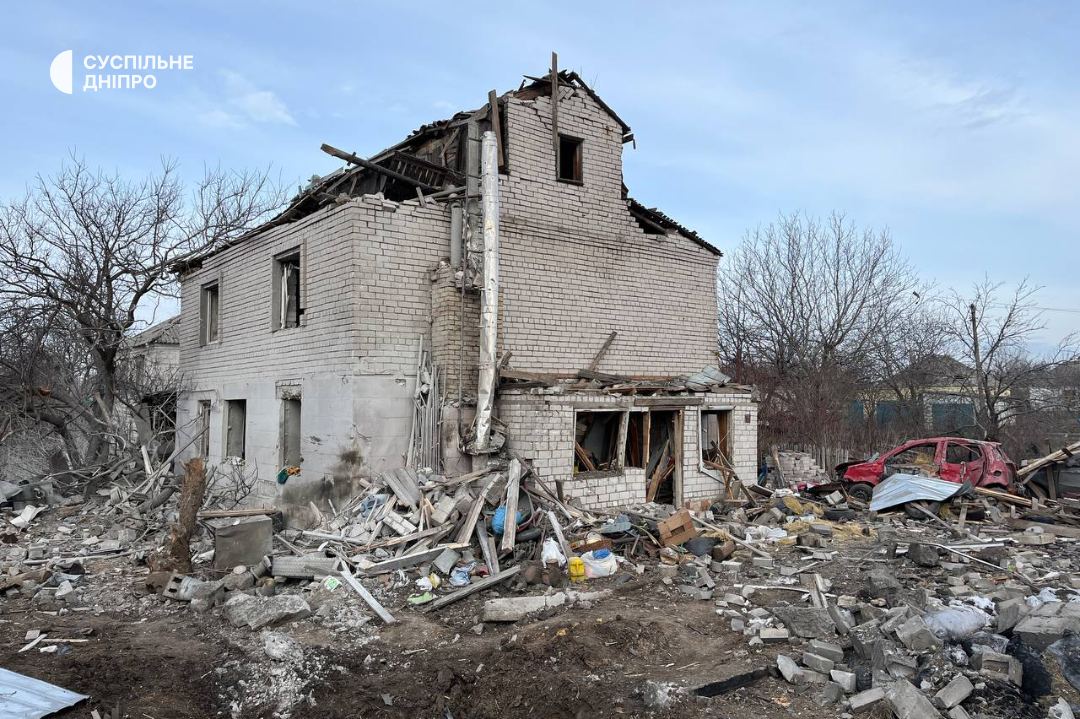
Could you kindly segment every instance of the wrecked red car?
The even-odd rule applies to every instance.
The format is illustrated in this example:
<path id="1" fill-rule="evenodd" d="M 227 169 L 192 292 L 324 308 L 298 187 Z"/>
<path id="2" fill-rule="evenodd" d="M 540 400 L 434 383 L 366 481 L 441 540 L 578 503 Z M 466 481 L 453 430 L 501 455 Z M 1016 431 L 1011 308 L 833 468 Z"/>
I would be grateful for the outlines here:
<path id="1" fill-rule="evenodd" d="M 862 462 L 844 463 L 836 467 L 837 476 L 847 484 L 846 491 L 858 499 L 869 502 L 875 485 L 892 474 L 903 473 L 934 476 L 944 480 L 959 483 L 969 481 L 972 485 L 1007 491 L 1015 476 L 1016 466 L 1005 454 L 999 443 L 954 437 L 938 437 L 912 440 Z"/>

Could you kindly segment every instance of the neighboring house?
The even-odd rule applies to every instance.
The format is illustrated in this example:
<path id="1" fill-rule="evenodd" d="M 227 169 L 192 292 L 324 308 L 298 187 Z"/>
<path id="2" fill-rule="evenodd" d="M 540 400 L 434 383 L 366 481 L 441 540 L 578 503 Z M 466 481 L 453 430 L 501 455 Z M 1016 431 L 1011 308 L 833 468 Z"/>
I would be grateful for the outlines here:
<path id="1" fill-rule="evenodd" d="M 718 495 L 719 466 L 729 466 L 746 482 L 755 478 L 757 410 L 748 388 L 728 386 L 716 370 L 716 270 L 721 253 L 687 228 L 629 198 L 623 185 L 622 150 L 633 137 L 628 126 L 574 73 L 559 73 L 557 113 L 553 112 L 550 79 L 533 80 L 475 111 L 422 127 L 405 141 L 367 160 L 324 147 L 351 165 L 311 183 L 280 216 L 249 235 L 177 267 L 182 285 L 181 363 L 186 385 L 178 406 L 180 433 L 205 432 L 187 453 L 259 467 L 256 499 L 298 504 L 331 496 L 342 477 L 412 465 L 456 475 L 484 465 L 485 456 L 460 451 L 471 444 L 476 401 L 484 405 L 480 366 L 499 361 L 503 377 L 495 401 L 492 440 L 531 462 L 538 476 L 589 507 L 643 501 L 648 494 L 675 502 Z M 498 246 L 485 245 L 480 190 L 484 182 L 481 137 L 490 129 L 489 149 L 498 137 L 498 172 L 491 161 L 486 176 L 498 192 Z M 498 314 L 481 319 L 485 248 L 498 271 Z M 498 338 L 495 353 L 481 350 L 481 326 Z M 274 480 L 285 467 L 300 467 L 295 475 Z"/>
<path id="2" fill-rule="evenodd" d="M 131 441 L 147 445 L 151 453 L 163 460 L 172 452 L 176 424 L 176 399 L 180 386 L 180 327 L 181 315 L 177 315 L 152 326 L 126 339 L 118 355 L 123 383 L 134 407 L 118 404 L 119 421 L 127 425 Z"/>
<path id="3" fill-rule="evenodd" d="M 976 422 L 978 397 L 974 373 L 970 367 L 948 356 L 933 355 L 910 365 L 891 377 L 876 390 L 853 402 L 852 407 L 852 420 L 857 423 L 869 423 L 886 435 L 931 435 L 979 438 L 982 433 Z"/>

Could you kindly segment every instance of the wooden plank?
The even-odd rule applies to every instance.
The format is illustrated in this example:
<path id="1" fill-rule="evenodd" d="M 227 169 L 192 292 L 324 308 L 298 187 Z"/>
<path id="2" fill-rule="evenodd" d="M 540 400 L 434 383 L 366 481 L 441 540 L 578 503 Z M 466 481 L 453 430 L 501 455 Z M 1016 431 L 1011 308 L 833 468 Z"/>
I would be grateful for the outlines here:
<path id="1" fill-rule="evenodd" d="M 993 490 L 983 487 L 974 487 L 974 492 L 980 495 L 991 497 L 1004 502 L 1020 506 L 1029 507 L 1033 506 L 1031 500 L 1004 492 Z"/>
<path id="2" fill-rule="evenodd" d="M 200 511 L 197 515 L 199 519 L 222 518 L 243 517 L 266 515 L 274 515 L 280 513 L 280 509 L 269 507 L 264 508 L 237 509 L 229 510 L 208 510 Z"/>
<path id="3" fill-rule="evenodd" d="M 433 559 L 447 549 L 460 549 L 468 547 L 469 544 L 445 544 L 404 555 L 376 563 L 362 570 L 362 576 L 373 576 L 394 571 L 421 563 L 429 559 Z"/>
<path id="4" fill-rule="evenodd" d="M 561 526 L 553 510 L 546 510 L 549 521 L 558 542 L 563 552 L 568 560 L 571 555 L 571 549 L 565 537 Z"/>
<path id="5" fill-rule="evenodd" d="M 553 51 L 551 58 L 550 80 L 551 94 L 551 113 L 552 135 L 553 148 L 555 156 L 555 169 L 557 173 L 560 166 L 560 147 L 558 125 L 558 105 L 559 93 L 558 62 L 557 53 Z"/>
<path id="6" fill-rule="evenodd" d="M 677 408 L 700 405 L 704 404 L 704 398 L 700 397 L 686 396 L 671 397 L 663 396 L 656 396 L 654 397 L 638 397 L 634 399 L 634 405 L 638 406 L 660 408 L 670 407 Z"/>
<path id="7" fill-rule="evenodd" d="M 499 573 L 477 581 L 450 594 L 442 596 L 426 605 L 422 611 L 426 612 L 436 611 L 475 593 L 496 585 L 512 577 L 521 570 L 521 566 L 517 565 Z"/>
<path id="8" fill-rule="evenodd" d="M 505 369 L 500 371 L 500 378 L 505 379 L 518 380 L 542 383 L 547 386 L 555 384 L 558 378 L 556 376 L 510 369 Z"/>
<path id="9" fill-rule="evenodd" d="M 340 573 L 345 580 L 363 599 L 368 605 L 380 618 L 384 623 L 393 624 L 397 621 L 352 574 L 343 569 Z"/>
<path id="10" fill-rule="evenodd" d="M 604 373 L 589 369 L 583 369 L 577 371 L 577 378 L 585 380 L 593 380 L 605 383 L 621 383 L 629 381 L 626 376 Z"/>
<path id="11" fill-rule="evenodd" d="M 587 369 L 594 372 L 597 370 L 600 362 L 618 335 L 618 331 L 612 331 L 607 338 L 590 363 Z"/>
<path id="12" fill-rule="evenodd" d="M 490 90 L 488 96 L 490 120 L 496 139 L 498 155 L 498 168 L 503 171 L 506 167 L 506 158 L 502 135 L 500 113 L 497 94 L 495 90 Z"/>
<path id="13" fill-rule="evenodd" d="M 506 490 L 504 529 L 501 546 L 502 551 L 513 551 L 516 540 L 516 517 L 520 488 L 520 483 L 522 471 L 521 462 L 516 458 L 512 458 L 509 465 L 509 477 Z"/>
<path id="14" fill-rule="evenodd" d="M 586 471 L 596 471 L 596 468 L 585 449 L 577 442 L 575 442 L 575 453 L 579 461 L 583 466 Z"/>
<path id="15" fill-rule="evenodd" d="M 475 529 L 476 537 L 481 549 L 487 567 L 490 574 L 498 574 L 498 560 L 497 556 L 493 550 L 493 545 L 487 532 L 484 522 L 477 522 Z"/>
<path id="16" fill-rule="evenodd" d="M 1033 461 L 1018 470 L 1016 474 L 1018 478 L 1022 479 L 1022 484 L 1026 484 L 1031 479 L 1027 475 L 1032 475 L 1039 469 L 1047 465 L 1066 460 L 1074 454 L 1080 451 L 1080 442 L 1076 442 L 1048 455 Z"/>
<path id="17" fill-rule="evenodd" d="M 1041 528 L 1044 533 L 1062 537 L 1075 538 L 1080 538 L 1080 527 L 1076 527 L 1057 524 L 1050 524 L 1020 519 L 1010 519 L 1008 523 L 1010 527 L 1019 530 L 1024 530 L 1031 527 L 1036 527 Z"/>
<path id="18" fill-rule="evenodd" d="M 495 473 L 487 482 L 478 496 L 474 501 L 469 513 L 457 536 L 458 543 L 468 543 L 474 531 L 477 522 L 485 502 L 485 496 L 492 486 L 499 478 L 499 474 Z"/>

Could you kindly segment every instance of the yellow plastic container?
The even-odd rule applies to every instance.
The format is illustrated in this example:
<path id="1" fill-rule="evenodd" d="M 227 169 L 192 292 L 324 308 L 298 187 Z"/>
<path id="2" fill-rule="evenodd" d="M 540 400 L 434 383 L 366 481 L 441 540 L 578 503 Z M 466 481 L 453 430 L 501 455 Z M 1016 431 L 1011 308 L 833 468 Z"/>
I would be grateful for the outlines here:
<path id="1" fill-rule="evenodd" d="M 569 577 L 571 582 L 580 582 L 585 580 L 586 577 L 584 561 L 578 556 L 574 556 L 569 559 L 568 565 Z"/>

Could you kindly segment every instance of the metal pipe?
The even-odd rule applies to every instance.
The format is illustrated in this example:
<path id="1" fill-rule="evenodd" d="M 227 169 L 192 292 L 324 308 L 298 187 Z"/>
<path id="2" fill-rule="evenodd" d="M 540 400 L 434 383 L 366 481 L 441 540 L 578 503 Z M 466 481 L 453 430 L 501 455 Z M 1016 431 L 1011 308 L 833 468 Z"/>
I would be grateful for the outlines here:
<path id="1" fill-rule="evenodd" d="M 463 209 L 460 203 L 455 203 L 451 205 L 450 226 L 450 266 L 457 269 L 461 264 L 463 232 Z"/>
<path id="2" fill-rule="evenodd" d="M 491 423 L 495 390 L 499 279 L 499 246 L 498 152 L 495 134 L 491 131 L 485 131 L 482 138 L 481 177 L 483 257 L 483 280 L 481 302 L 481 328 L 477 401 L 475 451 L 481 453 L 489 451 Z"/>

